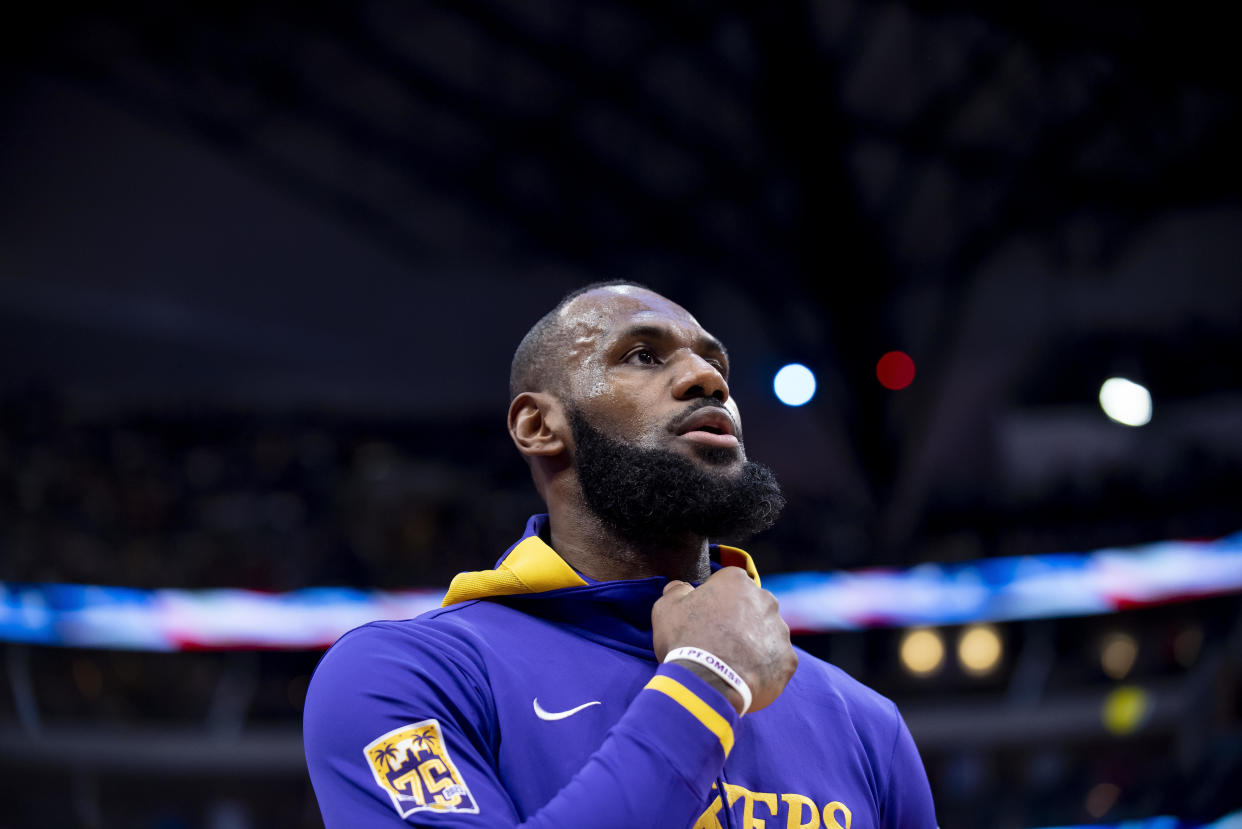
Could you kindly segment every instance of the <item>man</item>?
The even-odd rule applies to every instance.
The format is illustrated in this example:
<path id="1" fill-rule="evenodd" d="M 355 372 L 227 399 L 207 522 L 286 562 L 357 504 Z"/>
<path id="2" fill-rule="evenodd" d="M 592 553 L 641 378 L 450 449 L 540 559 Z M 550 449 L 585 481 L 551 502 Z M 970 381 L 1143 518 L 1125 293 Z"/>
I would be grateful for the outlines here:
<path id="1" fill-rule="evenodd" d="M 926 775 L 905 724 L 891 702 L 790 644 L 788 630 L 744 551 L 709 544 L 709 537 L 753 533 L 772 524 L 784 503 L 770 471 L 746 459 L 737 405 L 729 394 L 727 351 L 688 312 L 660 295 L 630 283 L 601 283 L 572 293 L 530 330 L 514 355 L 508 427 L 549 513 L 534 517 L 494 570 L 461 574 L 453 580 L 441 609 L 409 621 L 372 623 L 343 636 L 322 659 L 307 695 L 304 742 L 312 781 L 328 828 L 409 825 L 436 827 L 618 827 L 844 829 L 932 829 L 935 821 Z"/>

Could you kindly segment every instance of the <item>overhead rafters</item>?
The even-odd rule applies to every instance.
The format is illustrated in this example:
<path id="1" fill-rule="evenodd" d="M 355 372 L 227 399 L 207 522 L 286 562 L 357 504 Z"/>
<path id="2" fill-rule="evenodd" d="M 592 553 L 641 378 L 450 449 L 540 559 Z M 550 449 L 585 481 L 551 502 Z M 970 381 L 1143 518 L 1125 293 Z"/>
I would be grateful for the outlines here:
<path id="1" fill-rule="evenodd" d="M 789 297 L 799 297 L 827 335 L 813 341 L 802 326 L 773 323 L 770 336 L 791 353 L 817 351 L 847 395 L 823 426 L 843 430 L 871 531 L 897 556 L 927 515 L 937 471 L 954 459 L 979 456 L 966 434 L 979 400 L 1005 391 L 1013 378 L 965 361 L 960 342 L 985 262 L 1018 233 L 1057 236 L 1068 221 L 1087 220 L 1099 229 L 1095 255 L 1106 261 L 1122 253 L 1153 218 L 1177 206 L 1236 202 L 1242 177 L 1232 157 L 1242 135 L 1237 79 L 1228 73 L 1224 28 L 1145 7 L 1057 4 L 1013 8 L 951 0 L 755 7 L 739 4 L 707 8 L 606 2 L 533 6 L 488 0 L 404 4 L 373 1 L 346 6 L 289 3 L 61 9 L 35 20 L 9 55 L 103 92 L 124 105 L 207 140 L 269 179 L 329 206 L 413 260 L 566 260 L 586 270 L 625 274 L 633 261 L 663 261 L 689 285 L 705 274 L 735 283 L 774 321 L 789 317 Z M 923 383 L 896 406 L 870 377 L 876 356 L 905 342 L 919 346 Z M 920 332 L 912 332 L 899 310 L 925 298 Z"/>

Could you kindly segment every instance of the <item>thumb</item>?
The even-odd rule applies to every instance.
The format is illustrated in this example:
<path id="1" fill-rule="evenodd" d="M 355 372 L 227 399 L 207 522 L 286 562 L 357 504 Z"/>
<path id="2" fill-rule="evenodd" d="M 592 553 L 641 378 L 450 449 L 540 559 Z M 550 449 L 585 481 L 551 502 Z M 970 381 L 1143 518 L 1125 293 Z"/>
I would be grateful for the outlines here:
<path id="1" fill-rule="evenodd" d="M 678 580 L 670 580 L 665 586 L 663 590 L 663 596 L 671 597 L 681 596 L 694 591 L 693 586 L 686 582 Z"/>

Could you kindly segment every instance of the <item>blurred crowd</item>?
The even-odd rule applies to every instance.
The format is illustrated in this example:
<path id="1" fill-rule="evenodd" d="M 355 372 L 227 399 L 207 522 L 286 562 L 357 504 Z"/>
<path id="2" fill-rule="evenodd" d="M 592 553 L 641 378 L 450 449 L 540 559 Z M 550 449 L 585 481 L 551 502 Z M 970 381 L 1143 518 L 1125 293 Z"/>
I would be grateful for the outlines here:
<path id="1" fill-rule="evenodd" d="M 23 388 L 0 397 L 0 581 L 89 583 L 156 588 L 240 587 L 278 592 L 321 584 L 384 588 L 443 587 L 459 570 L 487 568 L 520 535 L 527 517 L 543 508 L 500 417 L 420 420 L 378 417 L 186 411 L 84 416 L 50 390 Z M 794 492 L 778 526 L 747 544 L 766 572 L 866 565 L 866 537 L 837 507 Z"/>
<path id="2" fill-rule="evenodd" d="M 22 388 L 0 393 L 0 581 L 117 584 L 145 587 L 238 587 L 280 591 L 321 584 L 384 588 L 443 587 L 459 570 L 487 568 L 519 536 L 527 516 L 542 509 L 525 466 L 512 446 L 500 417 L 418 420 L 397 417 L 188 410 L 87 416 L 47 389 Z M 1144 498 L 1130 475 L 1097 482 L 1087 510 L 1079 493 L 1054 488 L 1018 502 L 954 504 L 951 493 L 936 493 L 937 502 L 916 539 L 898 549 L 876 549 L 876 517 L 831 496 L 786 490 L 790 504 L 775 528 L 743 542 L 765 572 L 821 570 L 1069 551 L 1235 531 L 1235 484 L 1226 467 L 1200 487 L 1184 486 L 1179 497 Z M 1200 476 L 1216 467 L 1206 462 L 1193 467 Z"/>
<path id="3" fill-rule="evenodd" d="M 23 391 L 0 406 L 0 580 L 122 584 L 141 587 L 241 587 L 275 591 L 330 584 L 386 588 L 445 585 L 458 569 L 487 567 L 520 533 L 526 516 L 540 507 L 500 423 L 438 422 L 432 427 L 410 422 L 215 413 L 79 419 L 52 394 Z"/>

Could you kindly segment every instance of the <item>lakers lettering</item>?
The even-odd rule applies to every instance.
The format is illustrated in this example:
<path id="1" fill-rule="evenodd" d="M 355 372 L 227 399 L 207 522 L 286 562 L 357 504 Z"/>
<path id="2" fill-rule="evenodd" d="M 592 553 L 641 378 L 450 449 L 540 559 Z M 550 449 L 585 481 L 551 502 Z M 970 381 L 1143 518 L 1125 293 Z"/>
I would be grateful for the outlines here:
<path id="1" fill-rule="evenodd" d="M 718 793 L 695 824 L 694 829 L 725 829 L 721 814 L 727 808 L 744 829 L 852 829 L 852 812 L 843 802 L 833 801 L 820 805 L 805 795 L 793 793 L 781 794 L 751 791 L 741 786 L 726 783 L 724 797 Z"/>
<path id="2" fill-rule="evenodd" d="M 469 788 L 453 763 L 436 720 L 425 720 L 392 730 L 373 741 L 365 748 L 364 754 L 376 782 L 390 797 L 396 810 L 403 818 L 416 812 L 428 810 L 445 813 L 478 813 L 478 808 Z"/>

